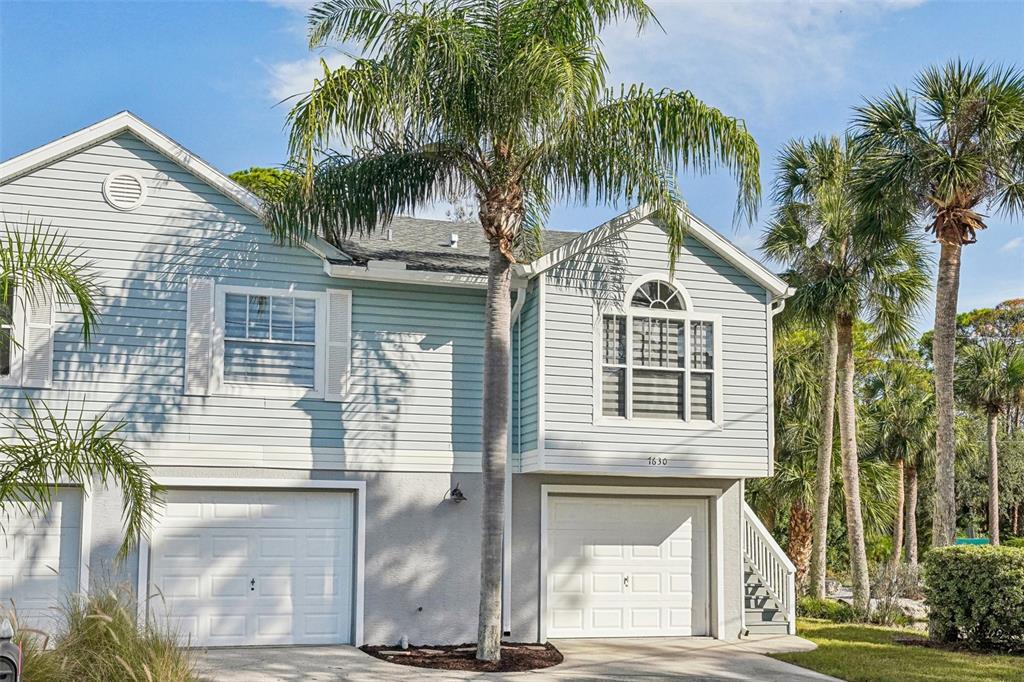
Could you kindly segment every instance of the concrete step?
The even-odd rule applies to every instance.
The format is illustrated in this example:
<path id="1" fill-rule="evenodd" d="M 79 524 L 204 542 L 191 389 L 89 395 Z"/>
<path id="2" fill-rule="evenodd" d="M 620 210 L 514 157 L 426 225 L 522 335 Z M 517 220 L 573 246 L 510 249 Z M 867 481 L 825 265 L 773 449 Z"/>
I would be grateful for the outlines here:
<path id="1" fill-rule="evenodd" d="M 752 623 L 748 622 L 746 627 L 752 635 L 771 634 L 788 634 L 789 631 L 788 626 L 785 622 L 758 622 Z"/>
<path id="2" fill-rule="evenodd" d="M 776 609 L 755 609 L 747 608 L 745 611 L 747 623 L 780 622 L 784 623 L 787 622 L 785 614 L 781 611 Z"/>
<path id="3" fill-rule="evenodd" d="M 748 597 L 744 600 L 745 608 L 747 609 L 766 610 L 764 609 L 778 611 L 780 608 L 776 601 L 768 597 Z"/>

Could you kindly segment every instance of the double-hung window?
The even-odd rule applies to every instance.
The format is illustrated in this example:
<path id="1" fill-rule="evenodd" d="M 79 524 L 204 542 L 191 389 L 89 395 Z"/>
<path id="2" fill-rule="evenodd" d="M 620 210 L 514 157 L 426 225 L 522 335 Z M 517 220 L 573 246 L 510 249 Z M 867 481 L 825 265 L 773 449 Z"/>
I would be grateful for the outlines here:
<path id="1" fill-rule="evenodd" d="M 273 293 L 240 290 L 223 293 L 223 384 L 226 388 L 242 386 L 284 387 L 294 389 L 316 390 L 320 359 L 317 351 L 318 300 L 316 295 L 305 295 L 291 292 Z"/>
<path id="2" fill-rule="evenodd" d="M 10 286 L 0 289 L 0 382 L 10 378 L 13 370 L 14 342 L 15 333 L 14 326 L 14 289 Z"/>
<path id="3" fill-rule="evenodd" d="M 720 420 L 716 410 L 716 374 L 720 360 L 716 356 L 717 324 L 713 318 L 700 316 L 689 310 L 681 290 L 666 281 L 654 278 L 635 288 L 622 314 L 603 314 L 601 320 L 601 414 L 604 418 L 677 422 L 712 423 Z"/>

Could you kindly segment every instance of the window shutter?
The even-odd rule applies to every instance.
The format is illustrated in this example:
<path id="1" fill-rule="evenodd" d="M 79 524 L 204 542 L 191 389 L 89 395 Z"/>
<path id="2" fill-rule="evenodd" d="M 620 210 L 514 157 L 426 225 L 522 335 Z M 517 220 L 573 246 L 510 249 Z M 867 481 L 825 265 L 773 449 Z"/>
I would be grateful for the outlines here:
<path id="1" fill-rule="evenodd" d="M 209 395 L 212 335 L 214 311 L 214 284 L 212 278 L 188 277 L 187 309 L 186 313 L 187 321 L 184 391 L 186 395 Z"/>
<path id="2" fill-rule="evenodd" d="M 22 383 L 23 387 L 44 388 L 52 386 L 53 344 L 53 336 L 55 316 L 55 304 L 53 288 L 48 285 L 42 285 L 34 288 L 32 292 L 23 298 L 26 307 L 23 360 L 22 365 Z"/>
<path id="3" fill-rule="evenodd" d="M 325 400 L 334 401 L 341 401 L 348 391 L 351 369 L 351 316 L 352 292 L 348 290 L 330 290 L 328 294 L 327 329 L 327 353 L 325 365 Z"/>

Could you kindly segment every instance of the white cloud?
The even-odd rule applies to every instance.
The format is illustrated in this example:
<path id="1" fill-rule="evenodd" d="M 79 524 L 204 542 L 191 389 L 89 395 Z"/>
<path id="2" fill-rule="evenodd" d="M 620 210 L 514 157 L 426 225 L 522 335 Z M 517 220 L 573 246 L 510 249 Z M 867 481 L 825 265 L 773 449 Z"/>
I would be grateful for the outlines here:
<path id="1" fill-rule="evenodd" d="M 321 58 L 332 68 L 351 63 L 351 58 L 346 55 L 334 51 L 323 54 L 311 56 L 304 59 L 273 64 L 268 67 L 269 75 L 268 94 L 277 102 L 309 92 L 312 88 L 315 79 L 322 77 L 323 73 Z"/>
<path id="2" fill-rule="evenodd" d="M 1001 252 L 1011 252 L 1023 246 L 1024 246 L 1024 237 L 1016 237 L 1006 242 L 1000 249 Z"/>
<path id="3" fill-rule="evenodd" d="M 671 87 L 692 89 L 702 98 L 729 111 L 769 113 L 787 103 L 804 88 L 812 85 L 812 90 L 835 89 L 844 81 L 857 40 L 875 22 L 885 21 L 884 16 L 918 4 L 923 0 L 836 0 L 829 2 L 783 2 L 771 0 L 748 1 L 664 0 L 651 3 L 664 30 L 652 25 L 639 38 L 632 27 L 619 25 L 604 35 L 612 83 L 642 81 L 656 88 Z"/>

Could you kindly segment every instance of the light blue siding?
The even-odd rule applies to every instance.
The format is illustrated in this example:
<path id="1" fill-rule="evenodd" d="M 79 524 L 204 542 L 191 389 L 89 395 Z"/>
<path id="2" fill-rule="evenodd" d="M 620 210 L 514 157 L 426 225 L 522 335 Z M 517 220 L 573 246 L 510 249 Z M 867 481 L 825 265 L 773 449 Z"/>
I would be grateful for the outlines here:
<path id="1" fill-rule="evenodd" d="M 514 331 L 513 410 L 512 430 L 513 434 L 513 451 L 516 455 L 537 449 L 538 445 L 539 373 L 539 295 L 536 281 L 532 281 L 527 289 L 525 302 L 521 311 Z M 513 463 L 518 464 L 520 460 L 517 456 Z"/>
<path id="2" fill-rule="evenodd" d="M 695 311 L 721 315 L 723 419 L 721 429 L 703 430 L 603 423 L 594 417 L 595 319 L 607 303 L 620 303 L 632 280 L 649 273 L 668 273 L 667 241 L 664 232 L 654 224 L 642 221 L 617 237 L 554 268 L 545 274 L 544 431 L 543 470 L 574 472 L 607 472 L 686 476 L 766 476 L 769 467 L 768 404 L 768 310 L 765 290 L 693 236 L 687 237 L 674 278 L 690 293 Z M 668 459 L 668 465 L 649 465 L 650 455 Z"/>
<path id="3" fill-rule="evenodd" d="M 30 216 L 59 230 L 93 262 L 102 277 L 101 324 L 90 345 L 81 341 L 79 316 L 67 305 L 58 313 L 54 347 L 53 389 L 26 391 L 55 409 L 69 408 L 126 422 L 126 435 L 153 464 L 430 471 L 479 470 L 483 294 L 475 290 L 336 280 L 325 276 L 320 259 L 300 248 L 276 245 L 256 217 L 134 137 L 124 134 L 37 170 L 0 187 L 0 202 L 9 224 Z M 351 393 L 345 402 L 252 396 L 183 396 L 186 282 L 189 275 L 215 278 L 217 284 L 318 291 L 337 286 L 353 290 L 353 362 Z M 125 213 L 109 207 L 101 195 L 101 184 L 109 172 L 120 167 L 138 171 L 150 186 L 147 201 L 137 210 Z M 0 387 L 0 412 L 25 409 L 24 390 Z"/>

